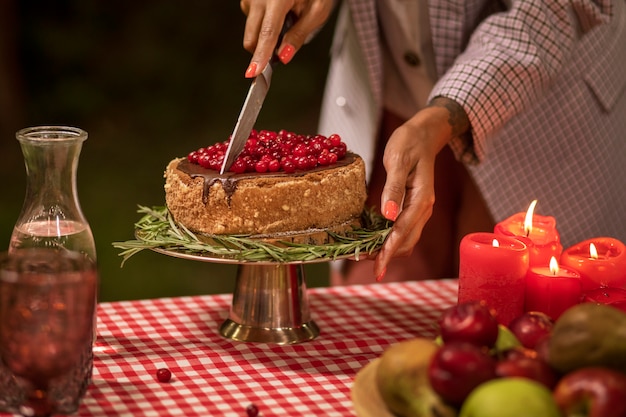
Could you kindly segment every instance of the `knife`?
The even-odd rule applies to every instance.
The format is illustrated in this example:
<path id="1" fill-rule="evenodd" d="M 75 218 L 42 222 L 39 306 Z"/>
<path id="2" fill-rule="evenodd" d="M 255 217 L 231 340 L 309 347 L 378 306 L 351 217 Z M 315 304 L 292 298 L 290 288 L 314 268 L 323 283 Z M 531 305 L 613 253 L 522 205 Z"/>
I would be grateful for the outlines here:
<path id="1" fill-rule="evenodd" d="M 270 86 L 274 66 L 280 62 L 275 51 L 269 62 L 261 73 L 253 80 L 249 89 L 227 148 L 221 168 L 220 175 L 222 175 L 229 170 L 233 163 L 243 150 L 258 116 Z M 281 44 L 284 33 L 292 26 L 295 21 L 295 14 L 290 11 L 287 15 L 276 46 L 277 47 Z"/>

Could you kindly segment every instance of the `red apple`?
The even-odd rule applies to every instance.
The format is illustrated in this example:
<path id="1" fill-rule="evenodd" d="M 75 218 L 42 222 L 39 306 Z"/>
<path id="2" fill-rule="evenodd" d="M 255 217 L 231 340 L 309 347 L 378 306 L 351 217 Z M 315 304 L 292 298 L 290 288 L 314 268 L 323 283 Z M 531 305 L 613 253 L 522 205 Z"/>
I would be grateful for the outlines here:
<path id="1" fill-rule="evenodd" d="M 551 333 L 549 335 L 540 339 L 537 343 L 535 347 L 536 356 L 547 363 L 549 363 L 548 359 L 549 357 L 549 345 L 551 337 Z"/>
<path id="2" fill-rule="evenodd" d="M 555 401 L 561 409 L 565 417 L 581 416 L 592 417 L 626 417 L 626 374 L 608 368 L 598 367 L 586 367 L 571 372 L 563 376 L 555 388 L 553 394 Z"/>
<path id="3" fill-rule="evenodd" d="M 522 346 L 518 346 L 511 348 L 504 351 L 498 356 L 502 360 L 513 360 L 526 357 L 535 358 L 538 356 L 536 351 Z"/>
<path id="4" fill-rule="evenodd" d="M 480 384 L 496 377 L 495 371 L 496 361 L 489 355 L 487 350 L 466 342 L 450 342 L 439 348 L 431 360 L 428 370 L 429 381 L 434 391 L 445 401 L 459 407 L 472 390 Z"/>
<path id="5" fill-rule="evenodd" d="M 550 335 L 554 324 L 553 320 L 545 313 L 534 311 L 527 312 L 509 322 L 509 328 L 513 334 L 517 337 L 521 344 L 526 347 L 531 349 L 535 349 L 540 340 Z"/>
<path id="6" fill-rule="evenodd" d="M 541 383 L 551 390 L 554 388 L 558 380 L 558 375 L 546 362 L 536 357 L 526 356 L 518 356 L 505 359 L 498 361 L 496 365 L 495 372 L 498 377 L 524 377 L 535 381 Z"/>
<path id="7" fill-rule="evenodd" d="M 468 301 L 451 307 L 445 310 L 442 314 L 439 321 L 440 334 L 444 343 L 456 341 L 470 343 L 482 347 L 492 348 L 495 344 L 498 337 L 498 322 L 494 311 L 487 306 L 485 302 L 480 301 Z"/>

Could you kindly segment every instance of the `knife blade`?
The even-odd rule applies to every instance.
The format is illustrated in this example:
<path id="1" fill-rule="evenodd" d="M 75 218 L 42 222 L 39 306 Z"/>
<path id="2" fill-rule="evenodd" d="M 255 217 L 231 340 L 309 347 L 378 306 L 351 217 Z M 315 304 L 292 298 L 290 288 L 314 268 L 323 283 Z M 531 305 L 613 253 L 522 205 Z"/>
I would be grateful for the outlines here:
<path id="1" fill-rule="evenodd" d="M 223 160 L 219 175 L 222 175 L 229 170 L 233 163 L 242 152 L 249 136 L 256 121 L 268 92 L 271 82 L 273 68 L 279 61 L 275 51 L 269 62 L 261 73 L 252 82 L 239 115 Z M 287 15 L 277 42 L 276 48 L 281 44 L 284 33 L 292 26 L 295 21 L 295 14 L 290 11 Z"/>

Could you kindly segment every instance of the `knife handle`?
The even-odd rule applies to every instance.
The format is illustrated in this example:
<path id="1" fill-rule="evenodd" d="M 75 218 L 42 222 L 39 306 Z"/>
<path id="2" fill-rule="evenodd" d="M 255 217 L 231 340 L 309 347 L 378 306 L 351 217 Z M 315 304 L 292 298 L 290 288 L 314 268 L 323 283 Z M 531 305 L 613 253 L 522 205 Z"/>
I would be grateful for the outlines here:
<path id="1" fill-rule="evenodd" d="M 290 10 L 287 14 L 282 28 L 278 38 L 274 52 L 270 60 L 270 64 L 274 67 L 280 60 L 278 56 L 278 49 L 283 39 L 284 35 L 293 25 L 297 19 L 296 13 Z"/>

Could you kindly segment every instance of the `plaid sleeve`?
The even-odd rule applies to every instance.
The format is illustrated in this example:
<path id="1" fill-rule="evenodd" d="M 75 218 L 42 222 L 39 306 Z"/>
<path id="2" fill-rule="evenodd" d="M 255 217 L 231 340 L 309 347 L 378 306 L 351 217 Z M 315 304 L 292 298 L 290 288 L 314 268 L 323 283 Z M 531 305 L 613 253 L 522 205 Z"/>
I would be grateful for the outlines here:
<path id="1" fill-rule="evenodd" d="M 467 163 L 479 163 L 485 156 L 485 147 L 487 139 L 512 117 L 521 111 L 547 88 L 568 59 L 580 37 L 595 26 L 608 22 L 612 13 L 611 1 L 570 0 L 547 1 L 529 0 L 512 1 L 512 6 L 508 11 L 491 15 L 480 24 L 471 36 L 467 47 L 435 85 L 431 97 L 444 96 L 453 99 L 463 106 L 467 113 L 472 127 L 471 135 L 453 140 L 451 146 L 457 157 Z"/>

